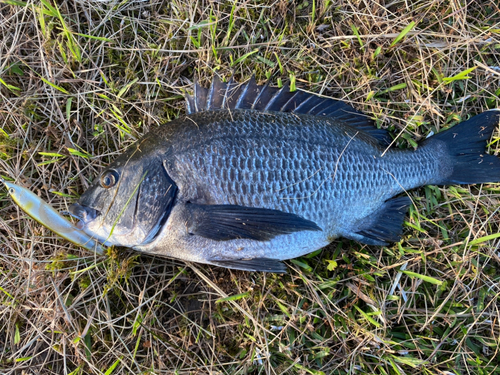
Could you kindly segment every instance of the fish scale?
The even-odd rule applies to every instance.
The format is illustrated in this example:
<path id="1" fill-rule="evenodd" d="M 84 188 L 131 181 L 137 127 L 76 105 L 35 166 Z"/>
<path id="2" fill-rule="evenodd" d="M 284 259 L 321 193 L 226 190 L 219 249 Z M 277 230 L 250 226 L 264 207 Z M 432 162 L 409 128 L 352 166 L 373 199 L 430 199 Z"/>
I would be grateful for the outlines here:
<path id="1" fill-rule="evenodd" d="M 400 240 L 405 215 L 411 200 L 405 195 L 408 190 L 428 184 L 476 183 L 500 181 L 500 159 L 485 153 L 485 145 L 499 121 L 499 111 L 485 112 L 421 142 L 416 150 L 404 150 L 389 146 L 392 140 L 385 130 L 376 128 L 371 120 L 344 102 L 316 96 L 305 92 L 290 92 L 287 87 L 258 86 L 254 80 L 242 85 L 214 80 L 209 90 L 195 85 L 195 96 L 187 96 L 187 115 L 152 130 L 113 162 L 72 207 L 73 215 L 81 217 L 81 227 L 89 234 L 108 244 L 127 246 L 139 251 L 237 269 L 282 272 L 286 269 L 280 261 L 310 253 L 341 237 L 372 245 L 384 245 Z"/>
<path id="2" fill-rule="evenodd" d="M 193 123 L 204 121 L 205 126 L 194 128 L 191 136 L 205 140 L 204 144 L 196 143 L 192 145 L 186 144 L 176 150 L 176 157 L 182 160 L 183 171 L 190 170 L 191 174 L 185 174 L 185 184 L 207 187 L 211 201 L 203 201 L 197 203 L 228 204 L 264 207 L 294 212 L 317 223 L 329 233 L 334 232 L 331 217 L 342 215 L 344 199 L 356 206 L 372 206 L 373 197 L 378 196 L 378 206 L 386 199 L 419 184 L 419 180 L 428 180 L 436 171 L 429 167 L 434 163 L 425 161 L 432 156 L 422 152 L 417 153 L 391 150 L 382 158 L 383 148 L 375 144 L 363 144 L 363 148 L 357 147 L 356 132 L 349 129 L 353 135 L 349 135 L 340 131 L 328 133 L 324 128 L 333 126 L 327 123 L 317 130 L 318 118 L 303 117 L 299 119 L 295 115 L 286 113 L 270 114 L 243 110 L 232 113 L 225 111 L 189 115 Z M 425 160 L 418 164 L 408 163 L 407 156 Z M 397 181 L 409 180 L 410 175 L 414 177 L 415 183 L 399 185 Z M 185 199 L 196 201 L 196 193 L 188 194 Z M 263 137 L 258 134 L 275 134 L 275 137 Z M 399 159 L 407 160 L 396 168 Z M 322 202 L 323 206 L 319 210 L 317 204 Z M 179 171 L 169 171 L 173 176 Z M 225 136 L 209 136 L 221 133 Z M 176 183 L 183 185 L 179 178 Z"/>

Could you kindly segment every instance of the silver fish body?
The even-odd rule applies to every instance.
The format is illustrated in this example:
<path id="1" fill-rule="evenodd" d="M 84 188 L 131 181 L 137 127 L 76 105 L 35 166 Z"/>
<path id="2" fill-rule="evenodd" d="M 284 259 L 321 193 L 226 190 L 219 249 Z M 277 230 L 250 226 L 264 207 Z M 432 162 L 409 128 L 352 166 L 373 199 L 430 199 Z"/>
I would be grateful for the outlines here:
<path id="1" fill-rule="evenodd" d="M 327 245 L 333 238 L 355 236 L 351 228 L 356 228 L 356 223 L 378 209 L 387 200 L 403 191 L 434 181 L 441 173 L 438 161 L 442 155 L 439 148 L 420 149 L 416 152 L 391 150 L 382 157 L 384 148 L 362 133 L 341 123 L 329 119 L 283 113 L 256 113 L 250 109 L 231 112 L 227 111 L 197 113 L 179 122 L 184 139 L 172 147 L 173 157 L 167 159 L 167 172 L 176 183 L 181 194 L 161 236 L 151 243 L 136 248 L 146 251 L 165 248 L 177 251 L 173 256 L 184 258 L 187 254 L 186 247 L 194 248 L 189 254 L 190 260 L 228 258 L 236 254 L 243 258 L 260 258 L 287 259 L 297 257 Z M 276 237 L 269 241 L 235 240 L 230 243 L 199 238 L 195 241 L 186 228 L 177 224 L 182 222 L 184 208 L 181 201 L 207 205 L 236 205 L 248 207 L 260 207 L 294 213 L 317 224 L 322 231 L 302 231 Z M 200 249 L 208 249 L 208 254 L 200 253 Z"/>
<path id="2" fill-rule="evenodd" d="M 218 86 L 226 98 L 229 88 L 217 81 L 209 92 L 201 92 L 202 99 L 191 99 L 191 106 L 201 103 L 205 107 L 151 131 L 116 160 L 73 207 L 73 213 L 81 218 L 85 230 L 105 243 L 131 247 L 137 250 L 197 262 L 213 264 L 231 268 L 280 272 L 285 269 L 278 261 L 297 257 L 324 247 L 335 238 L 343 237 L 374 245 L 382 245 L 399 239 L 404 216 L 410 201 L 408 197 L 398 195 L 416 187 L 429 184 L 470 183 L 500 180 L 500 162 L 496 157 L 480 154 L 499 119 L 498 112 L 485 112 L 470 123 L 462 123 L 457 135 L 445 132 L 424 141 L 416 151 L 390 148 L 374 127 L 373 135 L 360 114 L 344 104 L 341 113 L 325 115 L 303 110 L 279 111 L 247 108 L 243 105 L 245 93 L 237 95 L 239 104 L 216 105 Z M 262 88 L 250 82 L 256 88 L 251 103 L 254 108 Z M 274 103 L 283 94 L 273 92 Z M 307 100 L 317 100 L 314 95 L 307 94 Z M 303 106 L 304 98 L 294 108 Z M 331 100 L 325 104 L 341 103 Z"/>

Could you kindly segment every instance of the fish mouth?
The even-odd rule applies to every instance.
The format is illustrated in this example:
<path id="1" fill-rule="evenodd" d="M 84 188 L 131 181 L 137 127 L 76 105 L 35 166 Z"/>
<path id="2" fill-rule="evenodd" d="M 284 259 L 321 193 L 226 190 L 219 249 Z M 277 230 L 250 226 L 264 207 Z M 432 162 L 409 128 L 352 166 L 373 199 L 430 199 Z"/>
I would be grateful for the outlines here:
<path id="1" fill-rule="evenodd" d="M 94 220 L 100 213 L 96 210 L 92 208 L 83 206 L 77 203 L 73 203 L 69 208 L 69 213 L 74 217 L 80 221 L 77 225 L 78 228 L 81 229 L 88 223 Z"/>

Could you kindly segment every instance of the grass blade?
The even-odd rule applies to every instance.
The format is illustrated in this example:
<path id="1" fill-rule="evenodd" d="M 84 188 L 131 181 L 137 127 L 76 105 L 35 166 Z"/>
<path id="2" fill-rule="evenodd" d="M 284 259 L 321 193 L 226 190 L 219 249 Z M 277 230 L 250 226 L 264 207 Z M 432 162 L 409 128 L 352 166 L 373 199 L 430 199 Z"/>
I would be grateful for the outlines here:
<path id="1" fill-rule="evenodd" d="M 90 158 L 90 155 L 86 153 L 82 152 L 72 148 L 67 148 L 69 152 L 73 155 L 82 157 L 88 159 Z"/>
<path id="2" fill-rule="evenodd" d="M 250 56 L 258 52 L 258 49 L 254 49 L 254 50 L 240 57 L 233 62 L 232 61 L 231 67 L 232 67 L 241 62 L 245 60 Z"/>
<path id="3" fill-rule="evenodd" d="M 490 235 L 481 237 L 476 239 L 469 242 L 469 245 L 474 246 L 472 245 L 477 245 L 484 242 L 490 241 L 496 239 L 500 237 L 500 233 L 496 233 Z"/>
<path id="4" fill-rule="evenodd" d="M 58 157 L 63 157 L 64 155 L 56 153 L 44 152 L 38 152 L 38 154 L 43 156 Z"/>
<path id="5" fill-rule="evenodd" d="M 111 374 L 115 369 L 121 362 L 121 360 L 119 357 L 106 371 L 104 374 L 105 375 L 111 375 Z"/>
<path id="6" fill-rule="evenodd" d="M 403 270 L 399 272 L 401 272 L 411 277 L 419 278 L 420 279 L 427 282 L 437 285 L 442 285 L 443 283 L 443 281 L 436 279 L 430 276 L 424 275 L 409 271 Z"/>
<path id="7" fill-rule="evenodd" d="M 20 91 L 21 89 L 15 86 L 8 84 L 3 80 L 0 77 L 0 83 L 2 84 L 10 90 L 13 91 Z"/>
<path id="8" fill-rule="evenodd" d="M 362 310 L 356 305 L 353 305 L 354 308 L 367 320 L 376 327 L 379 328 L 381 327 L 381 324 L 377 322 Z"/>
<path id="9" fill-rule="evenodd" d="M 16 6 L 23 6 L 23 7 L 27 5 L 27 3 L 22 1 L 12 0 L 1 0 L 0 3 L 3 3 Z"/>
<path id="10" fill-rule="evenodd" d="M 72 33 L 75 35 L 81 36 L 90 39 L 98 40 L 108 42 L 114 43 L 112 42 L 115 42 L 111 39 L 104 37 L 93 36 L 91 35 L 79 33 Z"/>
<path id="11" fill-rule="evenodd" d="M 357 28 L 354 24 L 351 24 L 351 28 L 354 34 L 357 38 L 358 42 L 359 43 L 361 48 L 365 47 L 364 46 Z"/>
<path id="12" fill-rule="evenodd" d="M 216 300 L 216 303 L 220 303 L 230 301 L 234 301 L 242 299 L 247 297 L 251 294 L 249 292 L 245 292 L 245 293 L 238 294 L 230 296 Z"/>
<path id="13" fill-rule="evenodd" d="M 471 78 L 472 77 L 467 74 L 475 70 L 478 67 L 472 67 L 472 68 L 465 70 L 451 77 L 444 77 L 443 80 L 445 84 L 448 84 L 458 80 L 462 80 Z"/>
<path id="14" fill-rule="evenodd" d="M 44 77 L 40 76 L 41 80 L 52 87 L 61 92 L 65 94 L 69 94 L 69 92 L 65 89 L 52 83 L 46 79 Z"/>
<path id="15" fill-rule="evenodd" d="M 390 47 L 392 47 L 394 46 L 402 40 L 415 25 L 416 24 L 413 20 L 406 28 L 397 36 L 391 44 Z"/>

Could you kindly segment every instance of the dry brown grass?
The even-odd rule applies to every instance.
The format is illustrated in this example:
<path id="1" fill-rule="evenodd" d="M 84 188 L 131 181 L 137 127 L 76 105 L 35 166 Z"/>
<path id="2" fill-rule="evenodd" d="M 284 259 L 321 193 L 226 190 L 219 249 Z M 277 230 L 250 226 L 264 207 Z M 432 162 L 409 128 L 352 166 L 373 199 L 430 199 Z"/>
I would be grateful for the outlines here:
<path id="1" fill-rule="evenodd" d="M 8 374 L 207 374 L 486 374 L 499 373 L 500 316 L 499 307 L 500 285 L 499 184 L 477 186 L 427 187 L 411 193 L 416 205 L 410 212 L 403 242 L 386 248 L 364 246 L 342 239 L 320 253 L 291 263 L 288 276 L 233 271 L 144 256 L 116 249 L 109 257 L 97 257 L 71 245 L 26 217 L 2 191 L 0 197 L 0 372 Z M 215 74 L 244 81 L 255 73 L 259 82 L 294 79 L 298 87 L 347 100 L 374 117 L 398 137 L 398 146 L 410 147 L 423 136 L 500 104 L 500 10 L 496 1 L 298 1 L 178 1 L 0 0 L 0 174 L 29 187 L 57 209 L 65 210 L 98 172 L 143 133 L 184 113 L 182 91 L 189 90 L 195 77 L 206 85 Z M 473 67 L 470 78 L 447 82 L 446 78 L 455 76 Z M 400 40 L 393 42 L 412 21 L 416 25 Z M 490 147 L 491 153 L 499 153 L 498 133 Z"/>

